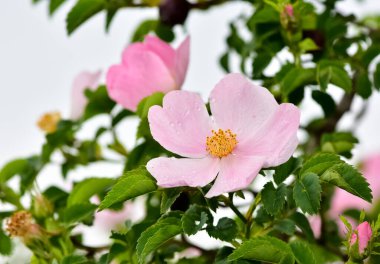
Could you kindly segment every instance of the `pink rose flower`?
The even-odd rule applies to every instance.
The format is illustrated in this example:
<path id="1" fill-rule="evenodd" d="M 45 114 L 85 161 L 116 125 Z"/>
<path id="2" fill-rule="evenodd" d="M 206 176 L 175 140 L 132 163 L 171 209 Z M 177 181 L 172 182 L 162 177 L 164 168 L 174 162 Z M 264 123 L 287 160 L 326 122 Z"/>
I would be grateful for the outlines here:
<path id="1" fill-rule="evenodd" d="M 151 107 L 148 116 L 152 135 L 164 148 L 185 158 L 173 158 L 161 157 L 150 160 L 146 167 L 161 187 L 192 186 L 190 187 L 204 186 L 211 182 L 217 177 L 212 187 L 205 197 L 211 197 L 242 189 L 248 186 L 257 175 L 260 169 L 280 165 L 289 159 L 298 145 L 297 132 L 300 120 L 300 110 L 292 104 L 278 104 L 271 93 L 266 89 L 253 84 L 240 74 L 229 74 L 218 83 L 211 93 L 210 102 L 212 116 L 210 117 L 201 97 L 195 93 L 183 91 L 173 91 L 164 96 L 163 107 L 157 106 Z"/>
<path id="2" fill-rule="evenodd" d="M 357 234 L 354 232 L 351 237 L 350 242 L 351 247 L 353 245 L 358 241 L 359 253 L 362 254 L 367 247 L 372 235 L 372 230 L 370 224 L 366 221 L 357 226 L 356 230 Z"/>
<path id="3" fill-rule="evenodd" d="M 76 76 L 74 80 L 72 85 L 71 104 L 71 119 L 76 120 L 80 118 L 83 114 L 85 107 L 87 103 L 87 99 L 84 93 L 87 88 L 91 90 L 95 90 L 98 86 L 101 75 L 101 71 L 91 72 L 83 71 Z"/>
<path id="4" fill-rule="evenodd" d="M 135 111 L 139 102 L 144 98 L 156 92 L 168 92 L 172 90 L 180 89 L 184 81 L 189 61 L 189 38 L 186 38 L 176 50 L 166 43 L 156 37 L 146 35 L 144 43 L 135 43 L 128 46 L 123 52 L 121 64 L 111 66 L 108 71 L 106 80 L 109 96 L 115 101 L 127 109 Z"/>
<path id="5" fill-rule="evenodd" d="M 346 210 L 352 208 L 360 210 L 368 210 L 372 208 L 372 204 L 356 196 L 341 189 L 337 188 L 332 199 L 330 213 L 331 217 L 336 218 Z M 380 186 L 379 182 L 380 176 L 380 154 L 369 157 L 365 160 L 363 164 L 363 174 L 366 179 L 370 185 L 371 190 L 373 195 L 374 201 L 380 198 Z"/>
<path id="6" fill-rule="evenodd" d="M 131 220 L 134 218 L 135 210 L 136 209 L 132 202 L 126 202 L 122 210 L 119 211 L 105 210 L 98 212 L 97 211 L 95 215 L 94 226 L 95 226 L 99 227 L 107 231 L 113 230 L 122 227 L 127 220 Z"/>

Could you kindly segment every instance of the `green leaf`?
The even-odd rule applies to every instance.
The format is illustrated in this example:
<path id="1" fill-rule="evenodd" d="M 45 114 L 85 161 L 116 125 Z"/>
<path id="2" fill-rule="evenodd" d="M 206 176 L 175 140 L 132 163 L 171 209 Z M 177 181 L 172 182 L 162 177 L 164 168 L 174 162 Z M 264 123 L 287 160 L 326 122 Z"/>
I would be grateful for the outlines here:
<path id="1" fill-rule="evenodd" d="M 79 203 L 71 206 L 65 209 L 61 212 L 60 217 L 63 223 L 70 224 L 72 224 L 88 220 L 92 216 L 95 211 L 97 207 L 96 205 L 89 203 Z"/>
<path id="2" fill-rule="evenodd" d="M 222 55 L 219 60 L 219 63 L 220 65 L 226 73 L 230 72 L 229 67 L 229 53 L 228 51 Z"/>
<path id="3" fill-rule="evenodd" d="M 301 175 L 305 173 L 311 172 L 320 175 L 325 172 L 328 168 L 332 167 L 333 165 L 343 163 L 338 155 L 330 153 L 318 153 L 306 161 L 301 169 L 300 174 Z"/>
<path id="4" fill-rule="evenodd" d="M 121 110 L 121 111 L 114 116 L 112 117 L 112 121 L 111 126 L 114 127 L 127 117 L 135 115 L 134 114 L 134 113 L 128 110 L 124 109 Z"/>
<path id="5" fill-rule="evenodd" d="M 231 241 L 236 238 L 238 231 L 238 227 L 235 221 L 232 219 L 226 217 L 222 217 L 218 222 L 216 226 L 209 225 L 206 229 L 206 230 L 211 237 L 222 240 L 223 241 Z"/>
<path id="6" fill-rule="evenodd" d="M 317 72 L 317 80 L 321 87 L 321 90 L 325 91 L 327 88 L 327 84 L 331 83 L 341 88 L 347 92 L 350 92 L 352 89 L 352 82 L 350 77 L 347 72 L 344 68 L 344 66 L 341 62 L 335 61 L 326 60 L 322 60 L 318 63 Z"/>
<path id="7" fill-rule="evenodd" d="M 280 184 L 292 174 L 300 165 L 300 160 L 296 158 L 292 157 L 287 161 L 287 162 L 275 168 L 275 171 L 273 176 L 274 182 L 278 185 Z"/>
<path id="8" fill-rule="evenodd" d="M 253 60 L 252 67 L 252 74 L 254 78 L 261 78 L 263 72 L 270 63 L 272 60 L 273 56 L 269 52 L 261 51 L 262 52 L 258 52 Z"/>
<path id="9" fill-rule="evenodd" d="M 108 32 L 109 32 L 110 27 L 113 20 L 118 10 L 118 8 L 116 7 L 109 7 L 106 12 L 106 16 L 105 31 Z"/>
<path id="10" fill-rule="evenodd" d="M 85 94 L 88 99 L 88 101 L 85 109 L 83 118 L 86 120 L 100 114 L 109 114 L 115 105 L 115 102 L 113 101 L 109 98 L 107 90 L 105 86 L 100 86 L 94 91 L 87 89 L 85 92 Z M 94 0 L 97 1 L 99 0 Z"/>
<path id="11" fill-rule="evenodd" d="M 315 69 L 293 68 L 287 73 L 282 81 L 281 86 L 281 90 L 284 96 L 287 96 L 298 88 L 313 83 L 315 80 Z"/>
<path id="12" fill-rule="evenodd" d="M 28 165 L 28 161 L 25 159 L 17 159 L 7 163 L 1 170 L 0 173 L 0 182 L 6 182 L 14 176 L 17 175 L 21 174 L 26 169 Z"/>
<path id="13" fill-rule="evenodd" d="M 147 164 L 147 162 L 153 158 L 157 157 L 166 152 L 155 140 L 151 139 L 147 139 L 147 140 L 136 147 L 128 154 L 128 157 L 125 170 L 130 170 L 135 169 L 140 166 Z"/>
<path id="14" fill-rule="evenodd" d="M 12 252 L 12 242 L 10 238 L 6 234 L 5 235 L 1 229 L 0 232 L 0 255 L 10 255 Z M 1 224 L 1 220 L 0 222 Z"/>
<path id="15" fill-rule="evenodd" d="M 49 7 L 49 14 L 52 15 L 53 15 L 64 2 L 66 2 L 66 0 L 50 0 Z"/>
<path id="16" fill-rule="evenodd" d="M 313 91 L 312 92 L 312 97 L 316 103 L 317 102 L 320 105 L 324 113 L 325 117 L 328 117 L 335 113 L 336 109 L 336 105 L 335 102 L 331 96 L 327 93 L 321 91 L 315 90 Z"/>
<path id="17" fill-rule="evenodd" d="M 377 88 L 377 90 L 380 90 L 380 64 L 379 62 L 376 66 L 376 68 L 374 72 L 373 79 L 375 88 Z"/>
<path id="18" fill-rule="evenodd" d="M 65 256 L 60 263 L 61 264 L 84 264 L 89 263 L 89 262 L 85 256 L 75 255 L 68 255 L 70 256 Z"/>
<path id="19" fill-rule="evenodd" d="M 329 152 L 339 154 L 348 158 L 351 158 L 351 151 L 353 148 L 358 142 L 357 138 L 354 137 L 351 133 L 347 132 L 338 132 L 334 133 L 329 133 L 323 134 L 321 141 L 321 147 L 322 151 L 327 152 Z"/>
<path id="20" fill-rule="evenodd" d="M 372 85 L 369 79 L 367 71 L 360 71 L 355 81 L 355 86 L 357 94 L 361 96 L 362 98 L 367 99 L 371 96 L 372 92 Z"/>
<path id="21" fill-rule="evenodd" d="M 273 8 L 267 5 L 264 5 L 264 8 L 260 9 L 253 13 L 252 17 L 249 19 L 248 24 L 249 28 L 253 29 L 256 24 L 271 23 L 279 23 L 280 19 L 279 13 Z"/>
<path id="22" fill-rule="evenodd" d="M 276 230 L 287 235 L 292 236 L 294 233 L 296 229 L 296 226 L 294 221 L 290 219 L 281 219 L 283 220 L 276 221 L 274 226 L 274 230 Z"/>
<path id="23" fill-rule="evenodd" d="M 360 172 L 350 165 L 345 163 L 341 163 L 343 164 L 338 164 L 333 166 L 327 170 L 320 176 L 321 180 L 327 182 L 345 190 L 369 202 L 373 201 L 372 200 L 372 196 L 371 191 L 367 182 Z"/>
<path id="24" fill-rule="evenodd" d="M 151 106 L 156 105 L 162 106 L 162 103 L 164 95 L 162 92 L 156 92 L 151 95 L 141 100 L 137 107 L 137 112 L 136 110 L 137 115 L 141 118 L 146 118 L 148 115 L 149 110 Z"/>
<path id="25" fill-rule="evenodd" d="M 298 44 L 301 51 L 304 52 L 318 50 L 319 48 L 311 38 L 307 38 L 303 40 Z"/>
<path id="26" fill-rule="evenodd" d="M 376 58 L 380 53 L 380 45 L 378 43 L 374 43 L 367 49 L 363 55 L 362 60 L 362 61 L 367 68 L 374 58 Z"/>
<path id="27" fill-rule="evenodd" d="M 176 188 L 172 188 L 164 189 L 162 193 L 161 205 L 160 210 L 161 214 L 163 214 L 167 212 L 184 189 L 183 187 L 178 187 Z"/>
<path id="28" fill-rule="evenodd" d="M 113 185 L 115 181 L 114 179 L 106 178 L 90 178 L 84 180 L 79 183 L 75 184 L 75 185 L 68 198 L 67 203 L 68 206 L 71 206 L 75 204 L 80 203 L 88 202 L 91 197 L 96 194 L 103 192 L 109 188 Z"/>
<path id="29" fill-rule="evenodd" d="M 57 129 L 54 133 L 50 133 L 46 135 L 46 140 L 48 145 L 49 143 L 50 147 L 51 148 L 56 148 L 64 144 L 71 145 L 74 140 L 75 123 L 69 120 L 61 120 L 58 124 Z M 49 149 L 50 154 L 45 154 L 49 157 L 45 159 L 48 160 L 50 155 L 54 149 Z"/>
<path id="30" fill-rule="evenodd" d="M 149 174 L 145 167 L 141 167 L 136 169 L 126 172 L 117 182 L 109 192 L 101 203 L 99 207 L 100 210 L 107 208 L 119 202 L 122 202 L 139 196 L 147 193 L 155 191 L 157 188 L 155 179 Z"/>
<path id="31" fill-rule="evenodd" d="M 183 231 L 187 234 L 190 235 L 194 235 L 204 227 L 204 225 L 213 223 L 213 217 L 209 209 L 206 207 L 194 204 L 190 206 L 190 207 L 184 214 L 181 219 Z"/>
<path id="32" fill-rule="evenodd" d="M 20 202 L 20 195 L 19 195 L 11 188 L 5 185 L 0 183 L 0 201 L 4 203 L 8 203 L 12 204 L 18 208 L 23 208 L 22 204 Z"/>
<path id="33" fill-rule="evenodd" d="M 131 42 L 135 42 L 142 41 L 144 40 L 145 36 L 156 29 L 158 24 L 158 20 L 145 20 L 136 28 L 131 39 Z"/>
<path id="34" fill-rule="evenodd" d="M 300 240 L 295 240 L 290 242 L 290 246 L 294 255 L 298 264 L 317 264 L 314 254 L 308 243 L 305 242 Z"/>
<path id="35" fill-rule="evenodd" d="M 173 30 L 171 27 L 166 25 L 162 23 L 158 23 L 156 28 L 155 31 L 155 32 L 158 37 L 166 42 L 170 42 L 169 43 L 173 41 L 175 37 Z"/>
<path id="36" fill-rule="evenodd" d="M 311 214 L 317 213 L 320 207 L 321 193 L 322 190 L 321 187 L 318 175 L 314 173 L 309 172 L 302 175 L 301 178 L 296 181 L 293 191 L 293 196 L 297 206 L 304 212 Z"/>
<path id="37" fill-rule="evenodd" d="M 255 260 L 265 262 L 274 263 L 293 264 L 295 261 L 294 256 L 288 244 L 274 237 L 268 236 L 262 236 L 253 238 L 246 241 L 239 247 L 228 257 L 228 261 L 232 261 L 240 259 Z"/>
<path id="38" fill-rule="evenodd" d="M 162 216 L 156 223 L 152 225 L 143 232 L 138 240 L 136 249 L 139 260 L 139 263 L 145 263 L 145 258 L 151 253 L 166 242 L 182 232 L 181 221 L 181 214 L 178 212 L 171 212 L 166 215 Z"/>
<path id="39" fill-rule="evenodd" d="M 309 246 L 314 254 L 315 260 L 316 258 L 316 263 L 331 263 L 340 262 L 342 261 L 341 257 L 338 256 L 334 254 L 330 251 L 319 245 L 315 243 L 310 243 Z"/>
<path id="40" fill-rule="evenodd" d="M 296 226 L 300 228 L 304 234 L 308 241 L 313 242 L 315 241 L 313 230 L 311 228 L 309 220 L 307 219 L 305 215 L 299 212 L 295 212 L 294 214 L 290 216 L 290 220 L 291 219 L 295 222 Z"/>
<path id="41" fill-rule="evenodd" d="M 66 28 L 69 35 L 75 31 L 78 27 L 90 18 L 101 11 L 106 8 L 107 2 L 104 0 L 78 0 L 74 7 L 71 10 L 68 14 L 66 20 Z"/>
<path id="42" fill-rule="evenodd" d="M 280 212 L 283 207 L 285 203 L 285 199 L 287 192 L 286 186 L 284 184 L 280 184 L 277 189 L 274 186 L 272 182 L 268 182 L 264 187 L 261 193 L 263 205 L 265 209 L 269 214 L 274 215 L 275 215 Z"/>

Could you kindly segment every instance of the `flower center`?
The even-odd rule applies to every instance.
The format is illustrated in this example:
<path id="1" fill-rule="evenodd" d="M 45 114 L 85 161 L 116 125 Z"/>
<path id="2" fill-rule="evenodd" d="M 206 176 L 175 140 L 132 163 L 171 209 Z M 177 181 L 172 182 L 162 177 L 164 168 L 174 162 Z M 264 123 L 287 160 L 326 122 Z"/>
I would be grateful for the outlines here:
<path id="1" fill-rule="evenodd" d="M 231 153 L 237 144 L 236 135 L 237 134 L 232 133 L 230 129 L 225 130 L 219 129 L 218 131 L 212 130 L 212 136 L 206 138 L 206 150 L 213 156 L 221 158 Z"/>

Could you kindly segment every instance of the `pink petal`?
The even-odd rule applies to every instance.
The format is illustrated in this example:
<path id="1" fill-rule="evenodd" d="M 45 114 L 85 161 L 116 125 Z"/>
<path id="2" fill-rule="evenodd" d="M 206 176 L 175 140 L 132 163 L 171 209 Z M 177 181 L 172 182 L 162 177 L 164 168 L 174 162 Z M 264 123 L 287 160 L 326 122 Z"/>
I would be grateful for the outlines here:
<path id="1" fill-rule="evenodd" d="M 128 53 L 128 66 L 122 65 L 117 65 L 111 66 L 107 74 L 107 88 L 110 96 L 113 100 L 122 105 L 127 109 L 135 111 L 139 102 L 145 97 L 159 91 L 166 92 L 177 88 L 173 77 L 159 57 L 153 53 L 148 51 L 139 51 L 140 48 L 136 48 L 136 52 Z"/>
<path id="2" fill-rule="evenodd" d="M 376 199 L 376 200 L 380 198 L 380 186 L 379 182 L 380 178 L 380 154 L 376 154 L 378 155 L 373 155 L 364 160 L 363 167 L 363 173 L 367 180 L 370 185 L 374 199 Z"/>
<path id="3" fill-rule="evenodd" d="M 160 157 L 150 160 L 147 164 L 147 169 L 157 181 L 157 185 L 164 187 L 172 187 L 183 186 L 200 187 L 204 186 L 211 182 L 215 177 L 219 170 L 219 159 L 208 157 L 200 159 L 183 158 L 181 159 Z"/>
<path id="4" fill-rule="evenodd" d="M 321 219 L 320 215 L 312 215 L 308 217 L 309 223 L 314 235 L 314 237 L 319 238 L 321 234 Z"/>
<path id="5" fill-rule="evenodd" d="M 122 64 L 126 66 L 130 65 L 131 66 L 133 67 L 133 62 L 130 60 L 133 60 L 134 56 L 134 54 L 138 53 L 138 54 L 142 53 L 147 52 L 149 51 L 147 47 L 142 43 L 139 42 L 128 45 L 123 51 L 122 54 Z"/>
<path id="6" fill-rule="evenodd" d="M 265 156 L 266 158 L 263 166 L 268 167 L 277 166 L 287 161 L 293 154 L 298 144 L 297 133 L 300 121 L 300 112 L 298 108 L 292 104 L 282 104 L 277 107 L 275 112 L 265 123 L 255 135 L 244 141 L 239 142 L 237 147 L 235 150 L 236 153 L 243 153 L 246 155 Z"/>
<path id="7" fill-rule="evenodd" d="M 174 74 L 175 64 L 176 51 L 168 44 L 157 37 L 147 35 L 144 40 L 144 43 L 147 49 L 159 56 L 169 70 Z"/>
<path id="8" fill-rule="evenodd" d="M 87 98 L 85 97 L 84 92 L 87 88 L 92 90 L 96 89 L 99 83 L 99 80 L 101 76 L 101 70 L 94 72 L 90 72 L 84 71 L 78 74 L 75 78 L 72 85 L 71 98 L 71 112 L 70 117 L 75 120 L 81 117 L 85 108 L 87 102 Z"/>
<path id="9" fill-rule="evenodd" d="M 172 91 L 165 96 L 163 102 L 163 107 L 157 106 L 150 107 L 148 118 L 152 135 L 154 139 L 162 145 L 165 149 L 185 157 L 203 157 L 207 155 L 206 146 L 206 139 L 211 133 L 212 128 L 211 123 L 211 119 L 208 114 L 207 110 L 200 96 L 195 93 L 183 91 Z"/>
<path id="10" fill-rule="evenodd" d="M 366 248 L 367 248 L 368 244 L 371 239 L 372 235 L 372 230 L 370 224 L 366 221 L 357 226 L 356 230 L 357 232 L 357 234 L 353 233 L 351 237 L 350 242 L 351 245 L 355 244 L 359 236 L 358 247 L 359 245 L 359 252 L 362 253 L 363 253 Z"/>
<path id="11" fill-rule="evenodd" d="M 215 119 L 217 125 L 222 129 L 231 129 L 233 133 L 237 134 L 237 138 L 239 142 L 256 133 L 267 119 L 273 114 L 278 105 L 273 96 L 267 89 L 253 84 L 241 74 L 234 73 L 226 76 L 217 84 L 211 93 L 210 100 L 212 114 Z"/>
<path id="12" fill-rule="evenodd" d="M 176 81 L 179 87 L 181 87 L 185 79 L 187 70 L 188 69 L 190 53 L 190 37 L 187 37 L 181 44 L 176 51 L 175 58 L 175 71 Z"/>
<path id="13" fill-rule="evenodd" d="M 263 157 L 254 156 L 229 155 L 222 159 L 221 160 L 220 171 L 212 187 L 206 195 L 208 198 L 220 195 L 221 193 L 231 192 L 243 189 L 250 185 L 253 179 L 255 178 L 262 167 L 264 161 Z"/>

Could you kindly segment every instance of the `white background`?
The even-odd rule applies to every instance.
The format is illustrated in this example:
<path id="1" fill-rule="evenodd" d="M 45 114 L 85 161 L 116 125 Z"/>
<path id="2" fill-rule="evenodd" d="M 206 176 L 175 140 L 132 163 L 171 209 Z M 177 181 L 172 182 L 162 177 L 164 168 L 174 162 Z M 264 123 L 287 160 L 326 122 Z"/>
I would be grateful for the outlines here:
<path id="1" fill-rule="evenodd" d="M 133 30 L 141 20 L 156 17 L 158 12 L 154 9 L 143 9 L 125 10 L 118 13 L 108 34 L 104 34 L 104 14 L 98 15 L 83 26 L 69 38 L 65 33 L 65 15 L 73 3 L 72 1 L 63 8 L 52 18 L 48 17 L 47 5 L 43 3 L 33 6 L 30 0 L 2 0 L 0 11 L 0 167 L 7 161 L 17 157 L 27 156 L 38 152 L 44 140 L 44 136 L 35 125 L 36 121 L 41 114 L 48 111 L 57 110 L 67 117 L 69 113 L 70 103 L 70 91 L 72 80 L 76 74 L 83 70 L 95 71 L 101 68 L 104 72 L 112 64 L 119 62 L 122 49 L 127 44 Z M 200 92 L 205 100 L 217 81 L 223 76 L 223 72 L 218 65 L 217 61 L 225 48 L 224 40 L 228 32 L 228 23 L 242 13 L 250 12 L 247 4 L 238 2 L 214 8 L 207 12 L 194 11 L 189 16 L 186 30 L 191 34 L 191 64 L 183 89 Z M 378 132 L 380 128 L 380 96 L 376 91 L 376 95 L 371 98 L 367 116 L 356 130 L 361 142 L 356 151 L 357 160 L 376 152 L 380 152 L 380 141 Z M 380 13 L 380 5 L 378 0 L 370 0 L 363 3 L 347 0 L 339 3 L 339 8 L 346 13 L 354 13 L 360 15 L 371 13 Z M 303 107 L 303 120 L 319 113 L 319 109 L 306 103 Z M 39 181 L 44 186 L 48 185 L 52 178 L 58 175 L 51 175 L 58 172 L 57 168 L 44 173 Z M 360 106 L 360 100 L 354 104 Z M 131 131 L 124 132 L 131 135 Z"/>
<path id="2" fill-rule="evenodd" d="M 65 31 L 65 15 L 73 2 L 69 2 L 52 18 L 48 17 L 47 5 L 43 3 L 33 6 L 30 0 L 2 0 L 2 6 L 0 10 L 0 165 L 15 157 L 28 155 L 38 152 L 43 140 L 43 135 L 35 126 L 36 121 L 41 114 L 47 111 L 58 110 L 67 116 L 69 112 L 71 82 L 75 75 L 82 70 L 106 70 L 110 65 L 119 61 L 122 49 L 127 43 L 135 26 L 143 19 L 156 17 L 156 9 L 144 9 L 124 10 L 117 14 L 108 35 L 104 33 L 104 14 L 98 15 L 83 26 L 69 38 Z M 183 89 L 201 92 L 205 99 L 216 82 L 223 76 L 223 72 L 216 63 L 225 46 L 224 40 L 228 30 L 228 22 L 234 19 L 239 13 L 249 11 L 246 4 L 238 2 L 211 9 L 209 13 L 196 11 L 190 14 L 187 25 L 187 30 L 191 36 L 191 64 Z M 376 106 L 380 101 L 378 93 L 371 100 L 369 114 L 357 131 L 362 140 L 358 150 L 358 155 L 365 155 L 370 152 L 380 151 L 380 140 L 378 136 L 380 109 Z M 346 13 L 366 14 L 380 12 L 380 3 L 376 0 L 369 0 L 363 3 L 355 1 L 341 1 L 338 7 Z"/>

